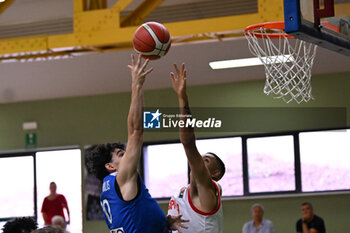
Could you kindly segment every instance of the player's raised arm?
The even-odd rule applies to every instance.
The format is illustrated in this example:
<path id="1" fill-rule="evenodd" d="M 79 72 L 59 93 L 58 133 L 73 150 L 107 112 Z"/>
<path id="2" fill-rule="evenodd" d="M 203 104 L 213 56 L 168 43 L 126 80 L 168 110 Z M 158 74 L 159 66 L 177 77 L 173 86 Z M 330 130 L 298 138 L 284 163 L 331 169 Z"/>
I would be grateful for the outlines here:
<path id="1" fill-rule="evenodd" d="M 194 196 L 198 196 L 199 200 L 198 204 L 201 211 L 209 212 L 215 209 L 218 203 L 214 185 L 211 177 L 208 170 L 205 165 L 202 157 L 198 151 L 195 142 L 196 139 L 193 127 L 187 126 L 189 127 L 180 127 L 180 139 L 184 147 L 191 171 L 191 180 L 190 185 L 192 197 Z M 186 73 L 185 64 L 183 63 L 180 70 L 175 63 L 174 65 L 176 73 L 177 74 L 171 73 L 172 85 L 174 90 L 177 94 L 179 103 L 180 113 L 182 115 L 181 120 L 186 120 L 186 115 L 191 115 L 188 98 L 186 91 Z"/>
<path id="2" fill-rule="evenodd" d="M 138 176 L 137 169 L 139 162 L 143 140 L 143 127 L 142 123 L 143 99 L 143 85 L 146 77 L 152 70 L 152 68 L 145 70 L 149 60 L 146 60 L 142 65 L 142 60 L 140 54 L 136 62 L 133 54 L 131 57 L 132 65 L 128 65 L 131 71 L 132 80 L 131 89 L 131 102 L 128 117 L 127 123 L 128 127 L 128 142 L 125 154 L 120 162 L 117 179 L 118 184 L 120 188 L 121 193 L 123 197 L 126 201 L 134 198 L 137 194 L 137 182 Z"/>

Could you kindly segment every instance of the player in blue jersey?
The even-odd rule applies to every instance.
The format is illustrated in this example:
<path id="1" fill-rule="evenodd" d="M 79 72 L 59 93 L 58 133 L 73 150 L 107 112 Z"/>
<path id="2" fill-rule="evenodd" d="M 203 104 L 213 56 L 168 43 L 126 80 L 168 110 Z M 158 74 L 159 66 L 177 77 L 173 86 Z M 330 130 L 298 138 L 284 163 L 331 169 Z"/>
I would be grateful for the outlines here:
<path id="1" fill-rule="evenodd" d="M 187 228 L 183 223 L 189 220 L 182 220 L 180 216 L 166 216 L 157 203 L 150 195 L 138 173 L 137 169 L 140 159 L 143 140 L 143 127 L 142 123 L 143 109 L 143 85 L 146 77 L 152 70 L 152 68 L 145 70 L 149 61 L 147 60 L 142 64 L 140 55 L 135 63 L 135 57 L 131 54 L 132 65 L 127 66 L 131 69 L 132 80 L 131 89 L 131 102 L 127 121 L 128 129 L 128 142 L 125 150 L 124 145 L 119 143 L 95 145 L 87 155 L 87 168 L 98 178 L 103 181 L 101 197 L 101 204 L 106 222 L 109 228 L 111 233 L 162 233 L 177 229 L 180 233 L 182 228 Z"/>

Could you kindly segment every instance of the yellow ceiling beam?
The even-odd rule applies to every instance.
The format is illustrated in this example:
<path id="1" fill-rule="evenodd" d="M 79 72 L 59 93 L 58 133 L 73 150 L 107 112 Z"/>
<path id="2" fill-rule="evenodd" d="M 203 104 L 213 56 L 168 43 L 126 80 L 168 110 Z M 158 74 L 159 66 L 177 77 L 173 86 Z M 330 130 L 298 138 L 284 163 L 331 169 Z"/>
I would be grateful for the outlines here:
<path id="1" fill-rule="evenodd" d="M 98 24 L 90 24 L 86 24 L 78 27 L 74 34 L 69 34 L 49 36 L 48 40 L 50 47 L 89 46 L 99 46 L 127 44 L 132 42 L 133 35 L 138 26 L 134 26 L 122 28 L 111 27 L 104 26 L 103 30 Z M 169 31 L 173 39 L 186 36 L 195 36 L 200 34 L 204 35 L 215 32 L 222 33 L 228 31 L 240 31 L 247 26 L 251 24 L 262 22 L 260 14 L 251 14 L 247 15 L 241 16 L 240 15 L 197 20 L 169 23 L 163 24 Z M 275 18 L 275 20 L 280 20 L 279 18 Z M 91 30 L 88 30 L 89 26 Z"/>
<path id="2" fill-rule="evenodd" d="M 92 10 L 103 9 L 107 8 L 107 0 L 90 0 L 90 3 L 88 7 L 88 10 Z"/>
<path id="3" fill-rule="evenodd" d="M 1 2 L 0 5 L 0 14 L 8 8 L 14 1 L 15 0 L 8 0 L 4 2 Z"/>
<path id="4" fill-rule="evenodd" d="M 114 8 L 100 10 L 83 12 L 75 14 L 74 19 L 74 34 L 69 34 L 49 36 L 49 45 L 53 47 L 90 46 L 101 46 L 127 44 L 131 44 L 134 33 L 138 26 L 120 27 L 120 12 Z M 269 7 L 263 5 L 266 0 L 259 0 L 259 13 L 220 17 L 186 21 L 167 23 L 163 24 L 168 28 L 172 38 L 194 35 L 230 31 L 238 31 L 243 29 L 247 26 L 251 24 L 267 21 L 274 21 L 283 20 L 283 10 L 282 1 L 278 0 L 268 0 L 269 3 L 274 3 Z"/>
<path id="5" fill-rule="evenodd" d="M 87 5 L 87 0 L 73 0 L 73 10 L 74 14 L 79 12 L 83 12 L 86 9 Z"/>
<path id="6" fill-rule="evenodd" d="M 86 51 L 86 48 L 91 48 L 95 51 L 99 51 L 131 48 L 133 35 L 138 26 L 121 26 L 120 15 L 121 10 L 133 1 L 129 0 L 118 0 L 114 6 L 108 9 L 103 9 L 88 11 L 84 11 L 86 4 L 86 0 L 74 0 L 74 32 L 69 34 L 65 34 L 45 36 L 35 36 L 11 39 L 0 39 L 0 55 L 22 52 L 29 52 L 46 50 L 49 53 L 53 51 L 77 51 L 82 50 Z M 248 25 L 268 21 L 276 21 L 283 20 L 283 4 L 281 0 L 258 0 L 258 13 L 229 16 L 167 23 L 163 24 L 168 28 L 175 44 L 177 42 L 199 40 L 209 38 L 215 38 L 230 37 L 236 34 L 231 32 L 237 31 L 236 35 L 241 35 L 243 29 Z M 140 13 L 144 17 L 162 1 L 159 2 Z M 135 19 L 130 18 L 130 22 Z M 7 56 L 1 56 L 2 59 Z"/>
<path id="7" fill-rule="evenodd" d="M 126 26 L 139 25 L 143 23 L 146 17 L 156 9 L 163 1 L 164 0 L 144 0 L 137 8 L 121 21 L 121 25 L 122 27 Z"/>
<path id="8" fill-rule="evenodd" d="M 0 48 L 1 54 L 13 54 L 15 53 L 19 55 L 22 54 L 26 53 L 39 52 L 43 52 L 47 51 L 48 47 L 47 45 L 48 39 L 48 37 L 44 35 L 45 36 L 33 36 L 25 38 L 16 38 L 4 39 L 0 40 Z"/>
<path id="9" fill-rule="evenodd" d="M 117 9 L 120 11 L 120 12 L 124 10 L 129 4 L 133 2 L 133 0 L 117 0 L 117 2 L 111 7 Z"/>

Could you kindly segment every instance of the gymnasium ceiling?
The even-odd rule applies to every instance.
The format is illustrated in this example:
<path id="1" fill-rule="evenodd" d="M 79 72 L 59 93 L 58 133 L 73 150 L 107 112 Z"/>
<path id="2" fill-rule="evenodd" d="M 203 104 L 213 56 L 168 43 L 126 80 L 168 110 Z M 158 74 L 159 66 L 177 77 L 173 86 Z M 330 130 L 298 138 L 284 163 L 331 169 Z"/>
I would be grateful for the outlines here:
<path id="1" fill-rule="evenodd" d="M 169 73 L 172 69 L 172 63 L 185 62 L 188 70 L 188 85 L 199 85 L 265 79 L 263 66 L 212 71 L 208 65 L 209 61 L 252 57 L 248 49 L 246 40 L 240 36 L 242 32 L 235 27 L 244 28 L 250 14 L 257 12 L 259 3 L 263 2 L 267 5 L 275 0 L 208 0 L 165 0 L 144 20 L 149 21 L 156 21 L 164 23 L 174 32 L 176 41 L 165 58 L 149 63 L 155 69 L 146 84 L 146 89 L 154 89 L 170 87 Z M 130 81 L 128 67 L 130 54 L 132 51 L 129 44 L 124 43 L 123 46 L 119 45 L 110 50 L 111 46 L 98 47 L 90 46 L 88 51 L 74 53 L 56 60 L 29 61 L 26 58 L 24 62 L 9 60 L 0 62 L 0 103 L 5 103 L 101 94 L 123 92 L 129 91 Z M 15 38 L 27 38 L 41 34 L 56 35 L 73 33 L 73 0 L 15 0 L 0 16 L 0 43 Z M 319 48 L 312 74 L 322 74 L 340 72 L 350 72 L 350 58 Z M 226 25 L 216 25 L 220 29 L 230 24 L 233 18 L 229 16 L 243 15 L 239 22 L 234 22 L 234 29 L 227 34 L 211 30 L 212 34 L 189 34 L 188 28 L 194 31 L 199 30 L 195 20 L 204 20 L 210 28 L 210 19 L 227 19 Z M 122 17 L 129 15 L 143 0 L 135 0 L 120 13 Z M 108 7 L 114 6 L 116 0 L 108 0 Z M 274 17 L 284 17 L 281 12 Z M 171 23 L 176 21 L 176 25 Z"/>

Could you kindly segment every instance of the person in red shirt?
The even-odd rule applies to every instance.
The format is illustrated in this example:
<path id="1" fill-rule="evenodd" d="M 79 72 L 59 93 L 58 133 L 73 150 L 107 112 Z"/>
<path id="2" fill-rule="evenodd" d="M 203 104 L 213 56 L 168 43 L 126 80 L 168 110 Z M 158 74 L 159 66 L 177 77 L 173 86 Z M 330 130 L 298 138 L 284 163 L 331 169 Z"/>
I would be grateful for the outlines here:
<path id="1" fill-rule="evenodd" d="M 52 223 L 52 217 L 57 216 L 55 215 L 62 216 L 65 220 L 65 217 L 63 209 L 66 208 L 68 216 L 68 219 L 67 224 L 71 223 L 70 222 L 70 214 L 68 206 L 66 199 L 63 194 L 58 194 L 56 193 L 57 187 L 55 182 L 51 182 L 50 185 L 50 195 L 49 195 L 44 199 L 41 210 L 45 224 L 46 225 L 51 225 Z"/>

